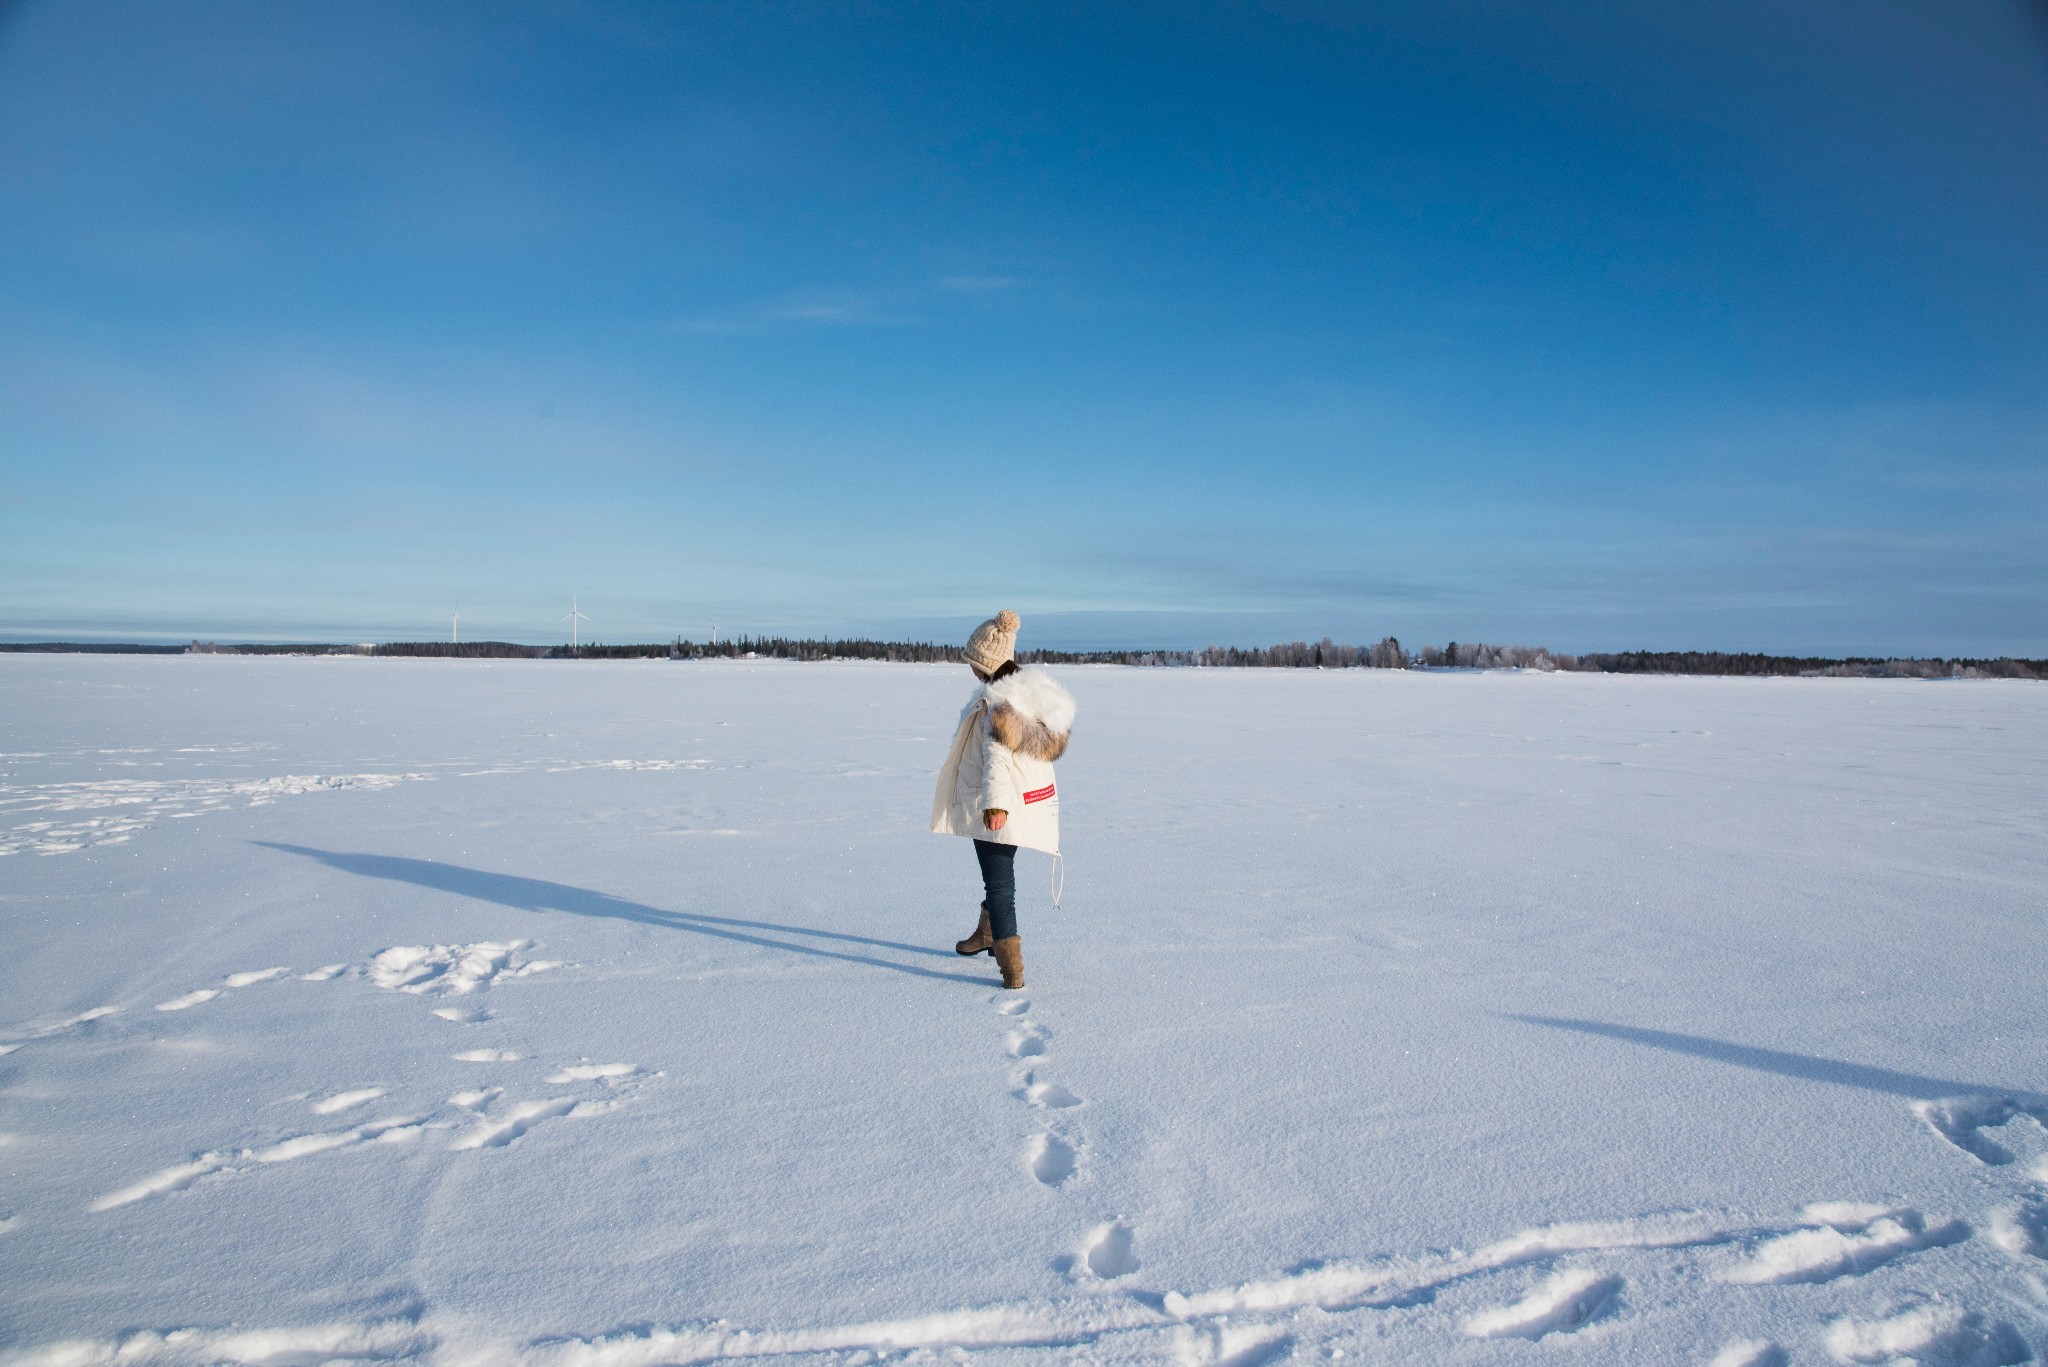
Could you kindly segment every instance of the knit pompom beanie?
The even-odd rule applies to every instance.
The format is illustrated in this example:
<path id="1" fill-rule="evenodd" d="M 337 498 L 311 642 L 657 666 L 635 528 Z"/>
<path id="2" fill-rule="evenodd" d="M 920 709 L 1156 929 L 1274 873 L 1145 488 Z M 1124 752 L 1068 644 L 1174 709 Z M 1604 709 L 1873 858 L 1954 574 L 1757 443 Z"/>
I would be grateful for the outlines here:
<path id="1" fill-rule="evenodd" d="M 1013 658 L 1015 637 L 1021 621 L 1015 612 L 1005 609 L 976 628 L 970 637 L 964 652 L 967 663 L 988 675 Z"/>

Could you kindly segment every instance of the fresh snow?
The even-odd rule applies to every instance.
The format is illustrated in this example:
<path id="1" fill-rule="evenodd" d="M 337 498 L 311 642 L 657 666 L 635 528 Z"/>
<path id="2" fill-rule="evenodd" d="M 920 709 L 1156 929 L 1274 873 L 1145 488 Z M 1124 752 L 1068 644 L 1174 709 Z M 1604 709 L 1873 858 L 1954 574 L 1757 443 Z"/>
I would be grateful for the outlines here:
<path id="1" fill-rule="evenodd" d="M 0 655 L 0 1365 L 412 1362 L 442 1367 L 646 1367 L 719 1361 L 1256 1364 L 1342 1360 L 1401 1363 L 2010 1364 L 2048 1359 L 2048 687 L 2022 682 L 1671 678 L 1493 672 L 1063 669 L 1081 715 L 1060 775 L 1069 878 L 1055 914 L 1050 859 L 1019 859 L 1028 990 L 1002 993 L 989 960 L 954 956 L 979 895 L 967 844 L 926 834 L 931 782 L 972 679 L 957 666 Z"/>

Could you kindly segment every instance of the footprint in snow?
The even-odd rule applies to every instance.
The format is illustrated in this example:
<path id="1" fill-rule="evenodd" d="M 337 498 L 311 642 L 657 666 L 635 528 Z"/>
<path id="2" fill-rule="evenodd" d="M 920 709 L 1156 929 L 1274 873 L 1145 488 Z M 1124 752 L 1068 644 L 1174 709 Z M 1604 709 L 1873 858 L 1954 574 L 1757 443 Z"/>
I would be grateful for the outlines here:
<path id="1" fill-rule="evenodd" d="M 155 1006 L 157 1011 L 181 1011 L 212 1001 L 228 989 L 237 989 L 283 977 L 291 971 L 289 967 L 274 967 L 265 969 L 232 974 L 223 979 L 223 987 L 198 989 Z"/>
<path id="2" fill-rule="evenodd" d="M 502 942 L 478 942 L 471 944 L 394 946 L 375 954 L 366 965 L 367 977 L 379 988 L 421 995 L 464 995 L 487 989 L 502 979 L 519 978 L 564 966 L 561 961 L 523 959 L 521 953 L 534 945 L 530 940 L 516 939 Z"/>
<path id="3" fill-rule="evenodd" d="M 1958 1220 L 1928 1226 L 1922 1214 L 1914 1209 L 1839 1202 L 1810 1205 L 1801 1214 L 1801 1221 L 1811 1227 L 1778 1236 L 1758 1244 L 1749 1260 L 1722 1274 L 1722 1280 L 1739 1284 L 1764 1285 L 1825 1282 L 1849 1275 L 1861 1275 L 1898 1258 L 1925 1249 L 1959 1242 L 1969 1236 L 1969 1227 Z"/>
<path id="4" fill-rule="evenodd" d="M 2013 1122 L 2024 1119 L 2032 1121 L 2037 1134 L 2048 1115 L 2048 1106 L 1999 1095 L 1976 1095 L 1915 1103 L 1914 1111 L 1938 1136 L 1988 1165 L 2001 1166 L 2014 1162 L 2018 1154 L 1984 1131 L 2003 1130 Z"/>
<path id="5" fill-rule="evenodd" d="M 454 1061 L 478 1063 L 512 1062 L 521 1061 L 524 1056 L 514 1051 L 490 1049 L 475 1049 L 460 1052 L 451 1056 Z"/>
<path id="6" fill-rule="evenodd" d="M 1012 997 L 994 999 L 995 1010 L 1000 1015 L 1011 1017 L 1020 1016 L 1028 1012 L 1031 1004 L 1028 1000 Z"/>
<path id="7" fill-rule="evenodd" d="M 1020 1059 L 1045 1056 L 1047 1049 L 1048 1034 L 1037 1027 L 1026 1024 L 1021 1028 L 1010 1031 L 1006 1037 L 1007 1050 L 1011 1057 Z"/>
<path id="8" fill-rule="evenodd" d="M 381 1087 L 369 1087 L 344 1092 L 333 1095 L 313 1104 L 311 1108 L 315 1114 L 326 1115 L 340 1112 L 382 1097 L 386 1094 L 386 1089 Z"/>
<path id="9" fill-rule="evenodd" d="M 579 1064 L 566 1067 L 548 1077 L 546 1081 L 552 1084 L 559 1084 L 577 1081 L 603 1081 L 609 1084 L 618 1079 L 635 1075 L 639 1070 L 636 1065 L 628 1063 L 610 1063 L 606 1064 Z"/>
<path id="10" fill-rule="evenodd" d="M 1082 1099 L 1058 1083 L 1028 1080 L 1023 1092 L 1025 1099 L 1034 1107 L 1050 1109 L 1070 1109 L 1082 1105 Z"/>
<path id="11" fill-rule="evenodd" d="M 1179 1327 L 1175 1333 L 1175 1361 L 1182 1367 L 1265 1367 L 1285 1361 L 1293 1355 L 1297 1341 L 1292 1335 L 1276 1334 L 1268 1327 L 1220 1324 Z M 1332 1357 L 1342 1358 L 1342 1349 L 1332 1351 Z"/>
<path id="12" fill-rule="evenodd" d="M 1083 1261 L 1090 1272 L 1100 1279 L 1111 1280 L 1136 1272 L 1140 1266 L 1135 1250 L 1135 1234 L 1129 1226 L 1119 1220 L 1100 1226 L 1092 1232 L 1086 1244 Z"/>
<path id="13" fill-rule="evenodd" d="M 1991 1320 L 1946 1300 L 1938 1298 L 1913 1303 L 1877 1321 L 1859 1321 L 1845 1317 L 1830 1324 L 1825 1343 L 1839 1362 L 1854 1364 L 1891 1364 L 1900 1362 L 1954 1364 L 1958 1367 L 2011 1367 L 2034 1359 L 2029 1347 L 2009 1323 Z"/>
<path id="14" fill-rule="evenodd" d="M 221 989 L 198 989 L 173 999 L 157 1004 L 155 1009 L 164 1012 L 185 1010 L 209 1002 L 223 994 Z"/>
<path id="15" fill-rule="evenodd" d="M 577 1109 L 578 1103 L 572 1098 L 557 1098 L 544 1101 L 523 1103 L 515 1107 L 500 1120 L 481 1124 L 449 1146 L 455 1150 L 469 1150 L 504 1147 L 525 1135 L 533 1127 L 547 1120 L 568 1115 Z"/>
<path id="16" fill-rule="evenodd" d="M 1623 1285 L 1622 1277 L 1569 1268 L 1555 1274 L 1518 1301 L 1474 1314 L 1464 1322 L 1465 1333 L 1473 1337 L 1491 1338 L 1514 1337 L 1537 1340 L 1549 1334 L 1575 1332 L 1611 1309 Z"/>
<path id="17" fill-rule="evenodd" d="M 1054 1135 L 1041 1133 L 1031 1141 L 1028 1152 L 1028 1165 L 1035 1179 L 1045 1186 L 1057 1189 L 1073 1176 L 1078 1166 L 1078 1155 L 1075 1147 Z"/>
<path id="18" fill-rule="evenodd" d="M 22 1037 L 0 1045 L 0 1056 L 14 1052 L 30 1041 L 49 1037 L 117 1013 L 122 1009 L 114 1006 L 103 1006 L 84 1011 L 69 1017 L 28 1030 Z"/>
<path id="19" fill-rule="evenodd" d="M 1991 1217 L 1990 1230 L 1993 1240 L 2010 1254 L 2048 1260 L 2048 1200 L 2037 1196 L 2027 1198 L 2015 1205 L 2000 1209 Z"/>
<path id="20" fill-rule="evenodd" d="M 1710 1362 L 1708 1367 L 1786 1367 L 1789 1359 L 1783 1348 L 1773 1341 L 1746 1339 L 1728 1343 Z"/>

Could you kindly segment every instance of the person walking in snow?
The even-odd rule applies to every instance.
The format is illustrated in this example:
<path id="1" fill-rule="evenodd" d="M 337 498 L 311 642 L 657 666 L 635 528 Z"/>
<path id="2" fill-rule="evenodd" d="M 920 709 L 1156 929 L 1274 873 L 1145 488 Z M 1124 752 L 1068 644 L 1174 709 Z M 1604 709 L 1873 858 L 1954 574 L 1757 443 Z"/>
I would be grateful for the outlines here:
<path id="1" fill-rule="evenodd" d="M 972 837 L 983 880 L 984 898 L 976 931 L 954 947 L 961 956 L 992 953 L 1008 990 L 1024 986 L 1021 947 L 1015 908 L 1015 855 L 1020 846 L 1059 855 L 1058 794 L 1052 765 L 1067 747 L 1076 708 L 1072 695 L 1040 668 L 1017 666 L 1013 647 L 1021 619 L 1005 609 L 975 629 L 965 649 L 966 660 L 980 684 L 962 714 L 934 796 L 931 829 L 936 833 Z"/>

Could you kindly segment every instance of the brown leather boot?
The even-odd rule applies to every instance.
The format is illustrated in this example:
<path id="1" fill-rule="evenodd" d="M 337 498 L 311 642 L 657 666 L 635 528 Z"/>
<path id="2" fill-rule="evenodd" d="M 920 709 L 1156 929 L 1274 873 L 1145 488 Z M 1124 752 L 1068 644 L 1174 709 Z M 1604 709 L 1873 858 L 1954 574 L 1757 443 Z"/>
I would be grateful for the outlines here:
<path id="1" fill-rule="evenodd" d="M 956 953 L 963 956 L 971 956 L 989 951 L 993 939 L 988 911 L 985 905 L 981 909 L 979 922 L 976 931 L 966 939 L 956 942 Z"/>
<path id="2" fill-rule="evenodd" d="M 1010 936 L 992 941 L 993 956 L 1002 973 L 1003 987 L 1007 989 L 1016 989 L 1024 987 L 1023 966 L 1020 936 Z"/>

